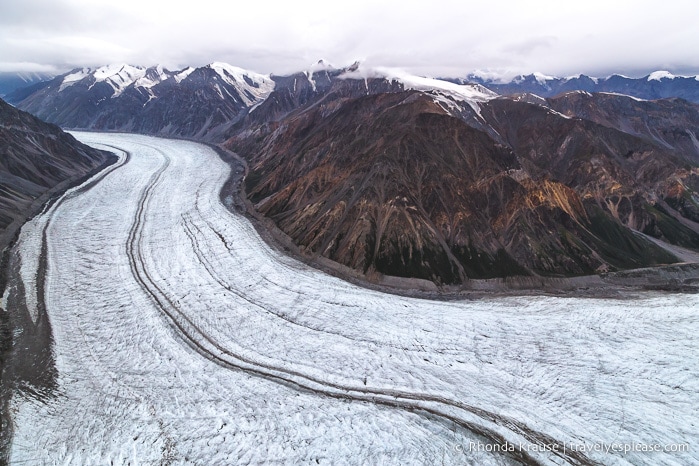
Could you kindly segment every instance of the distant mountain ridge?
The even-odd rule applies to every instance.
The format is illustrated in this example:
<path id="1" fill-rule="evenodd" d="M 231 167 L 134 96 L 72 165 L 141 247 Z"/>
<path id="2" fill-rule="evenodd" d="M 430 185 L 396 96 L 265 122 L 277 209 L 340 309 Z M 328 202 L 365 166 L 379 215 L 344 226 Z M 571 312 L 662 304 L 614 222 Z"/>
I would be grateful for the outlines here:
<path id="1" fill-rule="evenodd" d="M 549 76 L 539 73 L 518 76 L 505 83 L 493 78 L 484 77 L 474 74 L 462 78 L 449 80 L 458 83 L 477 83 L 501 95 L 509 95 L 521 93 L 530 93 L 545 97 L 552 97 L 562 93 L 577 90 L 591 92 L 605 92 L 623 94 L 642 99 L 649 100 L 677 97 L 699 104 L 699 76 L 676 76 L 667 71 L 656 71 L 644 77 L 638 78 L 632 78 L 616 74 L 603 78 L 590 77 L 582 74 L 568 77 L 559 77 Z"/>
<path id="2" fill-rule="evenodd" d="M 639 78 L 632 78 L 617 73 L 606 77 L 594 77 L 581 74 L 565 77 L 550 76 L 539 72 L 519 75 L 506 82 L 486 73 L 473 73 L 461 78 L 440 78 L 441 80 L 459 84 L 478 84 L 498 94 L 507 95 L 519 93 L 531 93 L 544 97 L 551 97 L 561 93 L 576 90 L 591 92 L 603 92 L 618 93 L 648 100 L 676 97 L 699 103 L 699 76 L 685 76 L 675 75 L 668 71 L 659 70 Z M 200 68 L 187 67 L 177 71 L 169 71 L 161 65 L 146 67 L 121 64 L 122 65 L 108 65 L 97 68 L 78 68 L 57 77 L 49 73 L 28 72 L 24 73 L 0 73 L 0 96 L 5 96 L 8 102 L 17 103 L 32 93 L 27 91 L 30 86 L 47 82 L 55 78 L 62 78 L 61 88 L 65 88 L 81 80 L 91 74 L 95 75 L 97 81 L 104 81 L 112 86 L 117 97 L 126 87 L 132 86 L 146 89 L 172 78 L 178 82 L 187 77 L 189 73 Z M 272 80 L 285 77 L 278 75 L 262 75 L 223 63 L 213 63 L 207 66 L 228 72 L 239 77 L 246 76 L 264 76 Z M 313 74 L 320 71 L 339 70 L 321 60 L 303 72 Z"/>
<path id="3" fill-rule="evenodd" d="M 8 102 L 45 120 L 66 128 L 126 131 L 211 140 L 218 138 L 251 107 L 263 101 L 275 86 L 270 77 L 222 63 L 213 63 L 203 67 L 169 71 L 161 66 L 145 67 L 126 65 L 109 65 L 94 69 L 90 68 L 77 69 L 26 89 L 20 89 L 7 96 Z"/>
<path id="4" fill-rule="evenodd" d="M 276 105 L 281 105 L 276 111 L 293 108 L 313 96 L 323 92 L 336 80 L 383 83 L 371 92 L 404 89 L 434 90 L 446 101 L 453 99 L 475 103 L 496 97 L 494 93 L 477 84 L 461 85 L 446 81 L 414 76 L 385 69 L 362 69 L 358 63 L 344 68 L 336 68 L 321 61 L 306 70 L 286 76 L 264 75 L 222 63 L 215 63 L 197 68 L 188 67 L 177 71 L 171 71 L 159 66 L 148 68 L 123 64 L 91 68 L 76 69 L 47 81 L 14 92 L 7 96 L 8 102 L 45 120 L 65 128 L 136 132 L 156 135 L 186 137 L 209 141 L 222 141 L 231 134 L 235 125 L 260 106 L 271 110 Z M 276 99 L 283 97 L 287 102 L 267 102 L 268 98 L 276 88 L 287 90 L 274 95 Z M 258 116 L 265 112 L 257 111 Z"/>
<path id="5" fill-rule="evenodd" d="M 678 246 L 699 252 L 699 106 L 681 98 L 647 100 L 610 91 L 592 93 L 579 87 L 602 85 L 600 80 L 582 76 L 562 80 L 538 75 L 516 81 L 517 89 L 488 90 L 487 83 L 466 83 L 421 77 L 390 69 L 362 67 L 359 63 L 339 69 L 321 61 L 302 71 L 285 76 L 261 75 L 220 63 L 174 71 L 158 67 L 109 66 L 96 69 L 78 69 L 19 93 L 16 105 L 65 127 L 177 136 L 222 143 L 247 159 L 246 189 L 249 200 L 296 244 L 302 254 L 330 259 L 371 277 L 392 276 L 427 279 L 437 284 L 464 284 L 475 278 L 582 275 L 674 263 L 684 260 Z M 630 80 L 626 90 L 680 81 L 656 72 L 644 81 Z"/>
<path id="6" fill-rule="evenodd" d="M 571 91 L 549 100 L 529 93 L 508 97 L 482 91 L 481 87 L 464 88 L 462 99 L 445 85 L 417 88 L 370 73 L 353 72 L 353 77 L 340 78 L 322 74 L 311 87 L 307 75 L 290 78 L 233 128 L 235 134 L 226 144 L 249 160 L 246 190 L 256 209 L 268 216 L 309 256 L 323 256 L 371 276 L 378 274 L 427 279 L 439 284 L 463 284 L 470 279 L 528 275 L 560 276 L 596 273 L 678 262 L 679 258 L 648 240 L 648 236 L 697 251 L 699 247 L 699 142 L 699 107 L 681 99 L 646 101 L 620 95 Z"/>
<path id="7" fill-rule="evenodd" d="M 35 84 L 53 79 L 55 74 L 40 72 L 18 72 L 14 73 L 10 72 L 0 72 L 0 97 L 3 97 L 19 89 L 23 89 Z"/>

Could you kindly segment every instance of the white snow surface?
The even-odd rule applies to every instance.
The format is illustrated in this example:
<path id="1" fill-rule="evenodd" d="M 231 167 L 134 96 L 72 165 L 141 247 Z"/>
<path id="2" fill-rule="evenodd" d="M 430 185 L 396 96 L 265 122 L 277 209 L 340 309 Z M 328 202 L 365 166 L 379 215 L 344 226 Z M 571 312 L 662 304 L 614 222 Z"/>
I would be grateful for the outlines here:
<path id="1" fill-rule="evenodd" d="M 652 73 L 648 76 L 647 80 L 650 81 L 655 80 L 660 81 L 663 79 L 675 79 L 673 78 L 677 77 L 668 71 L 663 70 L 659 70 Z"/>
<path id="2" fill-rule="evenodd" d="M 640 293 L 627 300 L 546 297 L 494 297 L 475 301 L 447 302 L 406 298 L 363 289 L 317 271 L 269 248 L 244 217 L 227 211 L 218 196 L 230 170 L 210 148 L 195 143 L 124 134 L 74 133 L 80 140 L 96 147 L 116 146 L 131 153 L 130 161 L 110 172 L 90 190 L 69 196 L 58 206 L 23 227 L 18 245 L 20 255 L 34 265 L 38 244 L 33 239 L 46 225 L 48 254 L 45 300 L 53 331 L 59 389 L 54 399 L 14 396 L 11 406 L 15 427 L 11 451 L 11 464 L 476 464 L 511 464 L 510 458 L 469 449 L 469 442 L 486 442 L 477 432 L 492 432 L 511 442 L 528 444 L 527 433 L 567 444 L 691 444 L 689 452 L 589 452 L 586 457 L 606 465 L 698 464 L 699 460 L 699 358 L 699 295 Z M 566 464 L 566 459 L 543 452 L 531 455 L 541 464 Z M 23 280 L 36 280 L 36 274 L 22 273 Z"/>
<path id="3" fill-rule="evenodd" d="M 144 77 L 146 73 L 146 68 L 133 66 L 125 64 L 111 64 L 95 69 L 85 68 L 69 74 L 65 76 L 59 88 L 59 92 L 90 76 L 94 78 L 95 82 L 105 82 L 111 86 L 114 90 L 112 97 L 116 97 L 122 93 L 126 88 Z"/>
<path id="4" fill-rule="evenodd" d="M 97 81 L 104 81 L 111 78 L 120 81 L 127 81 L 137 76 L 140 77 L 145 73 L 146 69 L 142 67 L 136 67 L 126 64 L 109 64 L 96 69 L 93 74 Z"/>
<path id="5" fill-rule="evenodd" d="M 321 59 L 317 62 L 313 64 L 307 69 L 302 72 L 306 77 L 313 90 L 316 91 L 315 73 L 325 72 L 329 72 L 337 70 L 337 68 Z"/>
<path id="6" fill-rule="evenodd" d="M 154 74 L 148 74 L 149 69 L 139 66 L 133 66 L 125 64 L 111 64 L 96 69 L 84 68 L 65 76 L 59 89 L 61 91 L 90 76 L 94 77 L 94 83 L 101 82 L 107 82 L 114 90 L 112 98 L 120 96 L 129 86 L 141 87 L 147 90 L 166 80 L 173 78 L 178 84 L 188 77 L 196 68 L 189 67 L 177 72 L 169 72 L 160 65 L 153 67 Z M 264 100 L 274 90 L 275 84 L 269 75 L 264 75 L 250 71 L 221 62 L 216 62 L 206 66 L 214 69 L 223 82 L 238 89 L 245 105 L 250 106 L 258 104 Z M 223 94 L 219 88 L 219 93 L 223 99 Z"/>
<path id="7" fill-rule="evenodd" d="M 225 82 L 243 91 L 241 93 L 247 106 L 251 106 L 264 100 L 275 89 L 275 84 L 269 75 L 260 74 L 224 63 L 220 62 L 216 62 L 209 65 L 221 78 Z M 252 85 L 246 80 L 250 80 L 253 84 Z M 248 96 L 248 92 L 252 97 Z"/>
<path id="8" fill-rule="evenodd" d="M 83 68 L 83 69 L 67 74 L 64 78 L 59 88 L 59 92 L 89 76 L 91 70 L 88 68 Z"/>
<path id="9" fill-rule="evenodd" d="M 149 77 L 147 74 L 148 69 L 144 74 L 144 76 L 134 81 L 134 85 L 137 87 L 142 87 L 147 89 L 152 87 L 168 79 L 172 76 L 172 73 L 167 72 L 162 65 L 157 65 L 153 68 L 155 76 Z"/>
<path id="10" fill-rule="evenodd" d="M 503 84 L 510 82 L 512 80 L 507 78 L 507 75 L 501 72 L 488 69 L 478 69 L 468 74 L 468 76 L 488 82 L 492 83 Z"/>
<path id="11" fill-rule="evenodd" d="M 175 74 L 174 78 L 178 84 L 188 76 L 196 69 L 192 67 L 188 67 Z"/>
<path id="12" fill-rule="evenodd" d="M 405 89 L 411 89 L 423 91 L 435 91 L 444 96 L 468 103 L 476 112 L 480 112 L 478 103 L 487 101 L 498 97 L 498 94 L 478 84 L 458 84 L 434 78 L 417 76 L 398 69 L 378 67 L 373 68 L 360 67 L 354 71 L 342 73 L 339 78 L 350 79 L 358 79 L 381 78 L 402 83 Z"/>
<path id="13" fill-rule="evenodd" d="M 546 75 L 540 72 L 534 72 L 533 75 L 537 82 L 542 85 L 546 85 L 547 80 L 548 81 L 557 79 L 558 78 L 552 76 Z"/>
<path id="14" fill-rule="evenodd" d="M 679 75 L 675 75 L 668 71 L 664 70 L 660 70 L 652 73 L 647 77 L 648 81 L 655 80 L 659 81 L 663 79 L 668 79 L 683 78 L 687 79 L 690 78 L 694 78 L 695 80 L 699 80 L 699 75 L 693 76 Z"/>
<path id="15" fill-rule="evenodd" d="M 311 74 L 322 71 L 334 71 L 338 69 L 330 63 L 322 59 L 312 64 L 308 69 L 307 72 Z"/>
<path id="16" fill-rule="evenodd" d="M 113 98 L 118 96 L 128 87 L 144 77 L 146 73 L 146 68 L 142 67 L 136 67 L 125 64 L 113 64 L 98 68 L 93 74 L 96 82 L 105 82 L 111 86 L 114 90 Z"/>
<path id="17" fill-rule="evenodd" d="M 626 97 L 639 102 L 647 101 L 646 99 L 642 99 L 637 97 L 626 94 L 617 93 L 613 92 L 599 92 L 599 94 L 603 94 L 610 95 Z"/>

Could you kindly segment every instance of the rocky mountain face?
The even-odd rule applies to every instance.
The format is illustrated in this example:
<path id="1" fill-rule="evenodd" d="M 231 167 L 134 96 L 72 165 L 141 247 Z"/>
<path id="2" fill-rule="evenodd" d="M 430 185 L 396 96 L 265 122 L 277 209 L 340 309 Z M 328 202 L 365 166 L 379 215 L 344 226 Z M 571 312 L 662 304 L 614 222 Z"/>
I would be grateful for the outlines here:
<path id="1" fill-rule="evenodd" d="M 474 75 L 452 81 L 459 83 L 478 83 L 499 94 L 506 95 L 525 93 L 530 93 L 545 97 L 551 97 L 566 92 L 577 90 L 592 92 L 605 92 L 622 94 L 648 100 L 668 98 L 681 98 L 692 102 L 699 103 L 699 76 L 676 76 L 666 71 L 657 71 L 641 78 L 631 78 L 620 75 L 614 75 L 604 78 L 597 78 L 581 75 L 563 78 L 543 75 L 539 73 L 518 76 L 508 82 L 502 82 L 488 78 L 484 78 Z"/>
<path id="2" fill-rule="evenodd" d="M 159 66 L 147 68 L 124 65 L 112 65 L 94 69 L 77 69 L 44 83 L 14 92 L 7 96 L 8 101 L 40 118 L 65 128 L 125 131 L 159 135 L 189 137 L 204 140 L 219 140 L 227 129 L 245 114 L 249 108 L 263 101 L 274 88 L 274 83 L 269 77 L 221 63 L 215 63 L 199 68 L 189 68 L 172 72 Z"/>
<path id="3" fill-rule="evenodd" d="M 6 246 L 16 231 L 29 216 L 33 215 L 56 189 L 83 177 L 108 161 L 111 156 L 81 144 L 77 140 L 54 125 L 48 124 L 25 112 L 17 110 L 0 99 L 0 181 L 0 250 Z"/>
<path id="4" fill-rule="evenodd" d="M 366 273 L 422 278 L 445 284 L 463 283 L 469 279 L 525 275 L 566 276 L 673 263 L 680 259 L 647 237 L 698 250 L 697 197 L 699 159 L 694 142 L 699 123 L 696 106 L 681 100 L 642 102 L 628 97 L 578 92 L 547 100 L 531 94 L 502 99 L 474 88 L 416 88 L 399 79 L 346 77 L 332 80 L 324 91 L 309 92 L 294 101 L 288 87 L 280 88 L 236 126 L 227 146 L 248 158 L 247 194 L 257 209 L 269 217 L 309 255 L 322 256 Z"/>

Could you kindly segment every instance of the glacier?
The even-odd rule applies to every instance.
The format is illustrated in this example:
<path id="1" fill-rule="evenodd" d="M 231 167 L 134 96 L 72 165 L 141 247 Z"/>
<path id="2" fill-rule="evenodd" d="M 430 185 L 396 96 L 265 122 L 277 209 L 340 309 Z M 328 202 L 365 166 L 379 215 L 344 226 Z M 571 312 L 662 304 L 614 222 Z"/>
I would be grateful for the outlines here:
<path id="1" fill-rule="evenodd" d="M 252 463 L 305 464 L 698 464 L 699 346 L 699 295 L 636 291 L 623 299 L 538 296 L 488 297 L 476 300 L 439 301 L 402 297 L 361 288 L 302 264 L 266 244 L 244 216 L 228 210 L 218 196 L 232 169 L 210 148 L 191 142 L 128 134 L 72 133 L 83 143 L 117 152 L 121 162 L 67 193 L 24 227 L 13 252 L 22 262 L 20 275 L 29 303 L 43 301 L 51 323 L 57 383 L 52 395 L 38 398 L 19 391 L 10 400 L 14 431 L 10 453 L 11 464 L 229 464 Z M 586 447 L 608 445 L 690 445 L 686 451 L 622 452 Z M 558 445 L 556 451 L 533 448 L 506 453 L 471 448 L 481 445 Z M 47 264 L 45 276 L 37 272 L 42 259 Z"/>

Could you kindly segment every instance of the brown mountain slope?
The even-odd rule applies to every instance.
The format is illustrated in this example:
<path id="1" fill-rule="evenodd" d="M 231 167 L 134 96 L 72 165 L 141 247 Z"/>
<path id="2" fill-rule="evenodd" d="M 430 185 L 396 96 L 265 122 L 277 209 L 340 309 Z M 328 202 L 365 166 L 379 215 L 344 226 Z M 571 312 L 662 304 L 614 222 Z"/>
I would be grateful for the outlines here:
<path id="1" fill-rule="evenodd" d="M 572 188 L 583 198 L 587 209 L 600 209 L 624 225 L 668 242 L 695 249 L 699 247 L 699 225 L 690 221 L 696 205 L 693 196 L 696 191 L 699 159 L 685 144 L 689 136 L 683 131 L 684 137 L 675 137 L 676 147 L 665 143 L 661 144 L 649 133 L 671 134 L 670 125 L 678 103 L 677 116 L 674 133 L 679 134 L 682 126 L 691 128 L 699 123 L 699 118 L 686 113 L 687 102 L 681 101 L 655 102 L 645 118 L 655 126 L 645 125 L 649 134 L 624 132 L 625 122 L 643 116 L 645 111 L 634 106 L 639 103 L 628 97 L 601 95 L 604 104 L 596 112 L 611 115 L 615 113 L 611 99 L 618 102 L 616 123 L 596 117 L 599 122 L 580 118 L 567 118 L 539 105 L 505 99 L 492 100 L 482 106 L 482 115 L 516 153 L 520 155 L 530 172 L 555 179 Z M 591 117 L 594 107 L 583 113 Z M 689 220 L 674 218 L 684 214 Z M 675 213 L 682 201 L 684 207 Z"/>
<path id="2" fill-rule="evenodd" d="M 552 108 L 566 115 L 584 119 L 637 136 L 645 138 L 665 148 L 678 151 L 682 156 L 694 161 L 699 161 L 699 105 L 678 98 L 649 101 L 626 96 L 602 93 L 569 92 L 546 100 L 547 104 Z"/>
<path id="3" fill-rule="evenodd" d="M 594 94 L 576 92 L 563 94 L 547 100 L 550 106 L 567 115 L 582 118 L 641 137 L 675 155 L 675 160 L 656 163 L 664 173 L 656 177 L 658 202 L 655 209 L 651 209 L 653 219 L 677 216 L 683 217 L 680 221 L 686 226 L 695 231 L 699 231 L 699 195 L 699 175 L 694 168 L 699 160 L 699 105 L 679 99 L 670 99 L 651 101 L 638 100 L 630 97 L 600 93 Z M 641 230 L 645 227 L 635 218 L 630 224 Z M 656 230 L 657 236 L 665 236 L 655 223 L 651 228 Z M 632 204 L 626 200 L 625 205 Z M 619 204 L 619 198 L 615 202 Z"/>
<path id="4" fill-rule="evenodd" d="M 278 121 L 254 127 L 229 140 L 228 146 L 247 157 L 251 166 L 246 182 L 249 196 L 262 213 L 272 218 L 278 226 L 309 253 L 320 255 L 368 273 L 424 278 L 439 283 L 460 283 L 472 278 L 535 274 L 552 275 L 572 275 L 612 269 L 675 262 L 676 258 L 632 233 L 605 210 L 587 205 L 576 191 L 551 175 L 533 153 L 524 156 L 508 144 L 497 143 L 486 133 L 451 115 L 428 94 L 410 91 L 318 102 L 299 109 Z M 554 115 L 565 123 L 570 120 Z"/>

